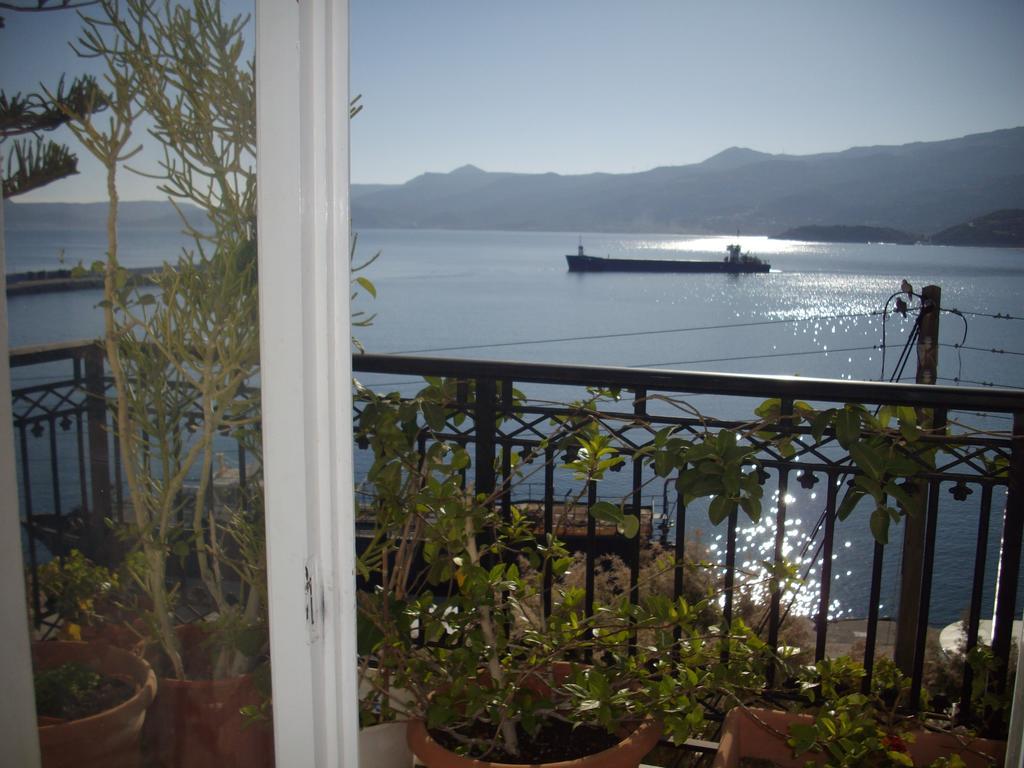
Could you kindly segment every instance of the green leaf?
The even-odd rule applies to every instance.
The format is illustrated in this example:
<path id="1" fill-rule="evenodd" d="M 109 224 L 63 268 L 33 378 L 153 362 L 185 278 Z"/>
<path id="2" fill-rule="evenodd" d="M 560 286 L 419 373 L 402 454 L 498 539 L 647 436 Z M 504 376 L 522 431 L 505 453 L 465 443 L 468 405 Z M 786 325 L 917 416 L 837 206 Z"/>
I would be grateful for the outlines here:
<path id="1" fill-rule="evenodd" d="M 897 407 L 890 405 L 885 405 L 880 408 L 876 418 L 882 428 L 888 428 L 888 425 L 897 414 Z"/>
<path id="2" fill-rule="evenodd" d="M 631 539 L 635 537 L 638 533 L 640 528 L 640 519 L 635 515 L 630 514 L 624 516 L 618 527 L 618 531 L 623 534 L 626 538 Z"/>
<path id="3" fill-rule="evenodd" d="M 883 493 L 881 485 L 877 481 L 865 476 L 857 476 L 854 481 L 855 487 L 860 489 L 869 495 L 879 503 L 883 502 Z"/>
<path id="4" fill-rule="evenodd" d="M 869 477 L 876 481 L 882 480 L 885 470 L 885 456 L 874 446 L 863 441 L 855 441 L 848 448 L 851 457 L 857 466 Z"/>
<path id="5" fill-rule="evenodd" d="M 675 467 L 675 457 L 667 451 L 659 451 L 653 454 L 653 465 L 655 473 L 658 477 L 667 477 Z"/>
<path id="6" fill-rule="evenodd" d="M 837 510 L 837 516 L 840 521 L 845 520 L 852 512 L 862 498 L 866 495 L 864 491 L 855 487 L 848 490 L 839 506 Z"/>
<path id="7" fill-rule="evenodd" d="M 708 512 L 710 521 L 713 525 L 717 525 L 727 518 L 737 507 L 737 503 L 735 500 L 723 495 L 717 495 L 710 504 Z"/>
<path id="8" fill-rule="evenodd" d="M 356 282 L 369 294 L 376 299 L 377 294 L 375 286 L 370 280 L 365 277 L 357 277 Z"/>
<path id="9" fill-rule="evenodd" d="M 616 505 L 609 502 L 598 502 L 589 508 L 590 514 L 598 521 L 617 525 L 621 525 L 624 517 L 620 508 Z"/>
<path id="10" fill-rule="evenodd" d="M 772 398 L 766 400 L 755 409 L 755 414 L 767 421 L 777 421 L 781 410 L 781 399 L 777 398 Z"/>
<path id="11" fill-rule="evenodd" d="M 737 436 L 734 431 L 727 429 L 723 429 L 718 432 L 716 441 L 717 445 L 717 449 L 720 454 L 723 453 L 736 446 L 737 440 Z"/>
<path id="12" fill-rule="evenodd" d="M 814 418 L 811 428 L 811 432 L 816 442 L 820 442 L 825 431 L 831 423 L 835 413 L 835 409 L 828 409 L 817 414 Z"/>
<path id="13" fill-rule="evenodd" d="M 897 414 L 901 425 L 908 425 L 916 428 L 918 422 L 916 408 L 909 406 L 899 406 L 897 409 Z"/>
<path id="14" fill-rule="evenodd" d="M 878 543 L 885 545 L 888 543 L 888 533 L 890 522 L 890 518 L 884 506 L 873 511 L 870 518 L 870 527 L 872 534 Z"/>
<path id="15" fill-rule="evenodd" d="M 885 487 L 886 492 L 897 500 L 904 510 L 912 514 L 918 512 L 921 506 L 921 498 L 916 494 L 911 492 L 906 488 L 890 480 Z"/>
<path id="16" fill-rule="evenodd" d="M 920 432 L 915 424 L 901 422 L 900 427 L 900 432 L 903 437 L 908 443 L 912 443 L 918 441 L 921 435 Z"/>
<path id="17" fill-rule="evenodd" d="M 756 523 L 760 520 L 761 512 L 761 504 L 759 499 L 753 498 L 748 496 L 740 497 L 739 504 L 751 521 Z"/>
<path id="18" fill-rule="evenodd" d="M 836 413 L 835 422 L 836 432 L 836 436 L 843 448 L 850 450 L 851 446 L 860 438 L 860 415 L 856 411 L 849 408 L 845 408 Z"/>

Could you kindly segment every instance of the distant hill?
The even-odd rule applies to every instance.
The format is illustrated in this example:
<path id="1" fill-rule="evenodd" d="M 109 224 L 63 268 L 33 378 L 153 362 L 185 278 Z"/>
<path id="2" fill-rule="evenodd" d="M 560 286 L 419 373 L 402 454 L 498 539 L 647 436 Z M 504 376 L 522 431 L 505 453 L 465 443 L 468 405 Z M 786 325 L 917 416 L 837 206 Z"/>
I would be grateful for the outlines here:
<path id="1" fill-rule="evenodd" d="M 912 244 L 923 239 L 899 230 L 890 228 L 849 225 L 812 225 L 792 228 L 778 235 L 770 236 L 774 239 L 819 242 L 846 243 L 879 243 Z"/>
<path id="2" fill-rule="evenodd" d="M 744 148 L 730 148 L 699 164 L 662 167 L 639 173 L 574 175 L 494 173 L 467 165 L 449 173 L 426 173 L 400 185 L 353 185 L 352 192 L 353 223 L 358 227 L 654 232 L 781 232 L 794 227 L 845 222 L 909 232 L 929 232 L 999 209 L 1024 208 L 1024 128 L 1014 128 L 943 141 L 890 146 L 858 147 L 839 152 L 800 156 L 767 154 Z"/>
<path id="3" fill-rule="evenodd" d="M 929 239 L 933 244 L 944 245 L 960 245 L 1014 247 L 1024 247 L 1024 210 L 1018 209 L 996 211 L 961 224 L 946 228 Z"/>
<path id="4" fill-rule="evenodd" d="M 11 231 L 49 229 L 86 229 L 105 230 L 108 203 L 23 203 L 4 200 L 5 228 Z M 182 222 L 178 213 L 169 201 L 122 201 L 119 206 L 119 224 L 125 229 L 140 228 L 182 229 Z M 202 230 L 210 229 L 210 225 L 203 211 L 192 204 L 182 203 L 178 205 L 191 225 Z"/>

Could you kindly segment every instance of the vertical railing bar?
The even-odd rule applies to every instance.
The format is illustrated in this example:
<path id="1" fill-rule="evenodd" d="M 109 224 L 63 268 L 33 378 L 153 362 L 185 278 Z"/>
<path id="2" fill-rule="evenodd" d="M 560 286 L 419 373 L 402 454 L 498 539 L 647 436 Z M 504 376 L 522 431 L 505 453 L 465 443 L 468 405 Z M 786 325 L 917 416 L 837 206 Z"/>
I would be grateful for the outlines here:
<path id="1" fill-rule="evenodd" d="M 633 390 L 634 394 L 633 409 L 634 416 L 641 418 L 646 417 L 647 413 L 647 389 L 642 387 L 638 387 Z"/>
<path id="2" fill-rule="evenodd" d="M 513 443 L 506 439 L 501 440 L 501 475 L 502 479 L 501 492 L 501 508 L 504 521 L 511 521 L 512 498 L 512 452 L 514 449 Z"/>
<path id="3" fill-rule="evenodd" d="M 416 438 L 417 452 L 416 460 L 417 466 L 421 466 L 426 453 L 428 430 L 425 428 L 421 428 L 418 433 Z M 426 632 L 421 629 L 418 629 L 414 641 L 418 648 L 427 646 Z M 465 469 L 462 472 L 462 488 L 465 489 Z M 402 588 L 407 588 L 409 584 L 405 584 Z M 355 512 L 359 515 L 359 509 Z M 462 447 L 465 448 L 465 443 Z"/>
<path id="4" fill-rule="evenodd" d="M 597 566 L 597 521 L 590 511 L 597 502 L 597 480 L 590 480 L 587 485 L 587 575 L 584 593 L 584 613 L 588 618 L 594 614 L 594 586 L 595 570 Z M 590 663 L 593 659 L 593 654 L 589 649 L 584 655 L 585 662 Z"/>
<path id="5" fill-rule="evenodd" d="M 632 497 L 631 501 L 632 511 L 636 516 L 639 523 L 638 533 L 634 538 L 629 548 L 630 556 L 630 602 L 634 605 L 639 605 L 639 586 L 641 547 L 644 531 L 642 509 L 642 475 L 643 465 L 642 460 L 633 457 L 632 464 Z M 647 388 L 639 387 L 633 390 L 633 409 L 634 415 L 639 421 L 647 418 Z M 631 631 L 629 641 L 629 652 L 635 655 L 637 643 L 637 634 Z M 653 537 L 653 507 L 652 505 L 651 520 L 652 529 L 651 533 Z"/>
<path id="6" fill-rule="evenodd" d="M 59 461 L 56 435 L 57 425 L 55 416 L 51 415 L 48 419 L 49 433 L 49 445 L 53 511 L 56 534 L 57 555 L 62 565 L 65 558 L 64 525 L 61 494 L 61 487 L 59 473 Z"/>
<path id="7" fill-rule="evenodd" d="M 928 498 L 924 552 L 922 571 L 921 598 L 919 605 L 914 660 L 911 679 L 910 708 L 917 711 L 920 705 L 921 691 L 930 606 L 938 516 L 938 504 L 940 488 L 940 481 L 931 481 L 928 485 Z M 945 429 L 945 412 L 937 409 L 935 417 L 937 429 Z"/>
<path id="8" fill-rule="evenodd" d="M 941 489 L 939 481 L 933 480 L 927 484 L 927 502 L 924 535 L 924 551 L 922 555 L 920 594 L 914 642 L 914 654 L 911 675 L 910 708 L 916 710 L 920 707 L 920 702 L 931 595 L 937 529 L 939 494 Z M 936 408 L 933 413 L 932 426 L 938 434 L 944 434 L 948 415 L 946 408 Z"/>
<path id="9" fill-rule="evenodd" d="M 632 461 L 632 474 L 633 490 L 631 503 L 633 514 L 635 514 L 640 524 L 637 534 L 632 540 L 630 548 L 630 601 L 632 605 L 639 605 L 639 589 L 641 546 L 644 533 L 642 507 L 642 495 L 641 491 L 643 462 L 635 457 Z M 635 632 L 630 632 L 629 649 L 630 653 L 636 653 L 637 637 Z M 651 519 L 653 535 L 653 507 L 652 509 Z"/>
<path id="10" fill-rule="evenodd" d="M 80 504 L 84 523 L 91 529 L 94 523 L 90 510 L 89 493 L 88 487 L 84 435 L 83 413 L 88 403 L 84 403 L 75 407 L 75 430 L 80 498 Z M 73 360 L 73 369 L 74 387 L 76 392 L 83 390 L 82 359 L 76 356 Z M 90 552 L 91 556 L 96 557 L 97 552 Z"/>
<path id="11" fill-rule="evenodd" d="M 674 601 L 682 597 L 685 584 L 685 538 L 686 508 L 677 490 L 676 495 L 676 511 L 674 551 L 675 561 L 673 593 Z"/>
<path id="12" fill-rule="evenodd" d="M 966 631 L 965 657 L 975 648 L 979 631 L 991 514 L 992 498 L 993 492 L 991 484 L 985 483 L 982 488 L 981 506 L 980 506 L 971 599 Z M 960 696 L 959 719 L 963 722 L 969 722 L 971 715 L 971 691 L 973 680 L 973 670 L 969 664 L 965 664 Z"/>
<path id="13" fill-rule="evenodd" d="M 25 510 L 25 520 L 27 529 L 29 545 L 29 561 L 34 618 L 34 624 L 37 628 L 41 626 L 41 596 L 38 575 L 38 554 L 37 549 L 38 539 L 35 525 L 29 456 L 26 424 L 19 424 L 18 428 L 22 470 L 22 478 Z"/>
<path id="14" fill-rule="evenodd" d="M 247 454 L 244 444 L 240 440 L 236 440 L 238 469 L 238 497 L 240 502 L 241 510 L 244 514 L 248 514 L 250 509 L 248 489 L 247 466 L 246 468 Z"/>
<path id="15" fill-rule="evenodd" d="M 884 545 L 874 540 L 874 548 L 868 613 L 863 664 L 865 671 L 865 676 L 862 682 L 862 691 L 869 692 L 873 671 L 879 616 L 879 605 L 881 590 L 882 571 L 884 555 Z"/>
<path id="16" fill-rule="evenodd" d="M 827 644 L 828 616 L 832 575 L 832 557 L 834 550 L 834 543 L 837 501 L 839 480 L 835 473 L 829 472 L 827 476 L 826 513 L 819 597 L 819 608 L 816 620 L 816 635 L 815 662 L 824 658 Z"/>
<path id="17" fill-rule="evenodd" d="M 736 538 L 738 518 L 738 509 L 733 509 L 728 518 L 725 572 L 725 603 L 723 613 L 724 631 L 727 638 L 731 636 L 731 628 L 733 616 L 733 610 L 735 579 Z M 729 657 L 728 640 L 722 646 L 721 658 L 723 662 L 727 662 Z"/>
<path id="18" fill-rule="evenodd" d="M 215 488 L 216 466 L 218 459 L 217 453 L 215 451 L 207 472 L 206 507 L 205 507 L 207 516 L 216 516 L 217 493 Z M 198 487 L 196 497 L 198 504 Z M 214 535 L 212 531 L 210 536 Z"/>
<path id="19" fill-rule="evenodd" d="M 501 391 L 500 402 L 498 408 L 500 414 L 507 417 L 512 411 L 514 398 L 514 383 L 512 379 L 501 379 Z"/>
<path id="20" fill-rule="evenodd" d="M 674 554 L 674 565 L 673 597 L 676 602 L 683 596 L 685 585 L 685 567 L 686 563 L 685 540 L 686 508 L 677 490 L 675 499 L 676 507 Z M 674 650 L 675 655 L 679 653 L 678 641 L 682 638 L 682 628 L 678 626 L 674 630 L 674 638 L 677 644 Z"/>
<path id="21" fill-rule="evenodd" d="M 476 383 L 476 399 L 474 411 L 474 425 L 476 436 L 476 453 L 474 493 L 488 495 L 492 493 L 495 487 L 495 472 L 494 467 L 496 450 L 495 439 L 495 380 L 488 378 L 479 378 Z"/>
<path id="22" fill-rule="evenodd" d="M 585 614 L 588 618 L 593 616 L 595 593 L 596 545 L 596 519 L 590 514 L 590 510 L 597 501 L 597 488 L 596 481 L 592 480 L 587 483 L 587 532 L 585 549 L 586 565 L 585 594 Z"/>
<path id="23" fill-rule="evenodd" d="M 1024 532 L 1024 412 L 1018 411 L 1013 416 L 1011 459 L 1008 474 L 1008 485 L 1000 551 L 992 636 L 992 652 L 1001 663 L 995 674 L 996 691 L 1001 694 L 1006 690 L 1008 665 L 1012 639 L 1012 627 L 1016 609 L 1017 585 L 1020 574 L 1022 543 Z"/>
<path id="24" fill-rule="evenodd" d="M 783 565 L 783 549 L 785 533 L 789 469 L 780 467 L 778 486 L 779 495 L 776 519 L 776 528 L 774 546 L 774 565 L 777 570 Z M 768 644 L 774 651 L 778 651 L 778 642 L 780 622 L 781 591 L 777 588 L 772 591 L 770 602 Z M 770 665 L 767 675 L 769 686 L 773 685 L 775 676 L 775 665 Z M 779 586 L 773 579 L 773 584 Z"/>
<path id="25" fill-rule="evenodd" d="M 543 527 L 545 538 L 554 534 L 554 469 L 555 455 L 553 446 L 549 444 L 545 446 L 544 461 L 544 494 Z M 543 597 L 543 609 L 545 617 L 550 617 L 553 606 L 552 602 L 553 578 L 551 560 L 546 558 L 544 566 Z"/>

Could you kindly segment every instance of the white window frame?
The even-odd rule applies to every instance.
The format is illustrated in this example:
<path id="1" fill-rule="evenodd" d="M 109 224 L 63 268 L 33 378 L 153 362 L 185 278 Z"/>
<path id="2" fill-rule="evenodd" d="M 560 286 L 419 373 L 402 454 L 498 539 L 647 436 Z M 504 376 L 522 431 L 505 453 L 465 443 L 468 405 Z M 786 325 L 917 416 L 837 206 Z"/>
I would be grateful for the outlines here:
<path id="1" fill-rule="evenodd" d="M 283 766 L 358 767 L 358 724 L 355 585 L 354 494 L 352 470 L 351 335 L 349 299 L 349 175 L 348 0 L 256 0 L 259 273 L 261 326 L 261 363 L 271 655 L 277 764 Z"/>
<path id="2" fill-rule="evenodd" d="M 0 667 L 0 736 L 3 742 L 3 759 L 11 765 L 38 768 L 41 760 L 37 735 L 31 659 L 17 484 L 16 480 L 6 294 L 6 269 L 3 206 L 0 202 L 0 500 L 0 618 L 0 647 L 3 651 Z"/>
<path id="3" fill-rule="evenodd" d="M 348 0 L 256 0 L 259 270 L 261 322 L 261 377 L 265 449 L 266 519 L 275 745 L 278 766 L 358 766 L 358 717 L 355 624 L 354 492 L 352 474 L 351 374 L 348 246 L 349 242 Z M 0 736 L 4 741 L 4 759 L 26 768 L 39 766 L 16 483 L 2 241 L 0 237 L 0 499 L 0 646 L 5 650 L 0 665 Z"/>

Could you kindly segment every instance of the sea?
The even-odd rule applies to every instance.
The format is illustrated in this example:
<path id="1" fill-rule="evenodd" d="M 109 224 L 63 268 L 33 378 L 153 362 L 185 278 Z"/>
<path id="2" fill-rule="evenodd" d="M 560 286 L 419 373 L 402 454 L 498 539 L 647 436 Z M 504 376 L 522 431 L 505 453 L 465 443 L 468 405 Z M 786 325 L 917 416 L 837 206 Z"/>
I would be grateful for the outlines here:
<path id="1" fill-rule="evenodd" d="M 368 352 L 868 380 L 891 380 L 915 318 L 891 312 L 904 279 L 917 291 L 930 284 L 941 287 L 939 384 L 1024 388 L 1024 250 L 916 245 L 802 243 L 749 234 L 719 235 L 631 234 L 367 229 L 357 232 L 355 263 L 374 260 L 358 274 L 372 281 L 377 296 L 359 289 L 352 309 L 374 316 L 372 324 L 354 331 Z M 98 336 L 101 329 L 98 290 L 11 297 L 8 303 L 10 345 L 17 347 Z M 941 504 L 930 621 L 939 626 L 960 619 L 968 606 L 978 511 L 949 497 Z M 635 258 L 721 259 L 730 242 L 771 263 L 769 274 L 569 274 L 564 257 L 582 245 L 590 255 Z M 866 615 L 872 551 L 866 506 L 838 526 L 830 614 L 834 618 Z M 103 258 L 103 234 L 94 230 L 11 231 L 6 234 L 6 272 L 56 268 Z M 821 564 L 811 537 L 823 507 L 824 490 L 793 488 L 787 501 L 786 556 L 801 560 L 807 584 L 794 598 L 796 612 L 812 610 Z M 152 266 L 176 257 L 187 244 L 177 231 L 136 230 L 122 233 L 122 259 L 126 266 Z M 740 562 L 753 572 L 770 553 L 774 534 L 769 517 L 742 528 Z M 748 417 L 756 402 L 697 395 L 686 400 L 701 413 Z M 711 525 L 699 510 L 688 516 L 687 536 L 699 537 L 713 557 L 722 557 L 725 530 Z M 885 554 L 881 614 L 891 615 L 900 555 L 899 529 Z M 991 606 L 1004 497 L 996 496 L 990 540 L 984 616 Z M 978 429 L 1008 430 L 1006 416 L 961 412 L 955 418 Z M 366 376 L 365 384 L 410 394 L 421 384 L 410 377 Z M 14 387 L 36 383 L 52 373 L 42 368 L 12 370 Z M 607 497 L 621 496 L 621 478 L 601 489 Z M 902 380 L 914 380 L 913 355 L 902 370 Z M 649 501 L 659 510 L 661 490 L 655 490 Z"/>

